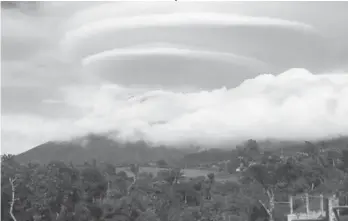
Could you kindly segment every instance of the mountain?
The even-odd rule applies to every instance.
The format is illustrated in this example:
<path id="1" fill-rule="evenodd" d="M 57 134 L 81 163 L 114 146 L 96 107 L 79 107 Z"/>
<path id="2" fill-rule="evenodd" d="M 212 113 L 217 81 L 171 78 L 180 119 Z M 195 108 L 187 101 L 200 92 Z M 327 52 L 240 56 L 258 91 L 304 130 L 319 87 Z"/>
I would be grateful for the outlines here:
<path id="1" fill-rule="evenodd" d="M 156 161 L 162 159 L 171 165 L 197 165 L 203 163 L 219 162 L 227 160 L 236 159 L 237 153 L 235 144 L 231 144 L 227 145 L 201 148 L 197 146 L 189 146 L 180 148 L 167 146 L 161 146 L 157 147 L 143 141 L 131 142 L 122 142 L 111 139 L 106 135 L 100 134 L 101 135 L 91 134 L 73 140 L 62 142 L 47 142 L 31 149 L 16 156 L 16 160 L 22 163 L 26 163 L 30 161 L 35 161 L 41 163 L 47 163 L 54 160 L 69 162 L 80 164 L 93 159 L 100 161 L 108 162 L 116 164 L 131 163 L 146 163 Z M 268 140 L 264 141 L 258 141 L 257 144 L 262 151 L 270 151 L 277 155 L 282 154 L 288 156 L 296 154 L 296 152 L 302 152 L 308 147 L 304 141 L 289 141 Z M 348 149 L 348 137 L 339 137 L 330 139 L 317 141 L 313 141 L 314 145 L 323 149 Z"/>
<path id="2" fill-rule="evenodd" d="M 59 142 L 48 142 L 35 147 L 16 156 L 16 161 L 23 163 L 32 162 L 47 163 L 51 161 L 56 160 L 67 162 L 72 162 L 76 164 L 80 164 L 93 159 L 100 161 L 109 162 L 117 164 L 128 163 L 145 163 L 162 159 L 170 163 L 174 164 L 181 159 L 187 154 L 191 153 L 196 150 L 184 148 L 175 148 L 166 146 L 154 147 L 144 141 L 130 142 L 119 142 L 102 135 L 90 134 L 90 135 L 69 141 Z"/>

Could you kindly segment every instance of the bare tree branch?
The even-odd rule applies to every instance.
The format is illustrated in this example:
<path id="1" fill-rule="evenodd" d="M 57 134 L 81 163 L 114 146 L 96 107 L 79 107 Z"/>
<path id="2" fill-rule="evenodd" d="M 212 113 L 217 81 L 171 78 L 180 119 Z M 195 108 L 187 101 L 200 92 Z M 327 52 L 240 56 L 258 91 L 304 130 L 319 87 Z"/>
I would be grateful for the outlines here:
<path id="1" fill-rule="evenodd" d="M 14 215 L 13 213 L 13 209 L 16 198 L 15 200 L 15 182 L 17 179 L 17 177 L 13 178 L 12 179 L 10 176 L 9 181 L 11 185 L 12 193 L 12 198 L 10 204 L 10 209 L 9 213 L 10 213 L 11 217 L 14 221 L 18 221 L 17 220 Z"/>

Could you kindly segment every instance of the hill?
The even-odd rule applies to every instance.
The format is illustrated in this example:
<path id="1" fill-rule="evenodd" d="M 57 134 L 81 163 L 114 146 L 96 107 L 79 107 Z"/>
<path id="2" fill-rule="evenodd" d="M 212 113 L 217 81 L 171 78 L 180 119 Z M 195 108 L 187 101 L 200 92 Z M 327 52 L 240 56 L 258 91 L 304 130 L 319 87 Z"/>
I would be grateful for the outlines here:
<path id="1" fill-rule="evenodd" d="M 119 164 L 126 163 L 146 163 L 163 159 L 169 163 L 175 164 L 177 160 L 183 158 L 186 154 L 190 153 L 194 150 L 188 149 L 180 149 L 166 146 L 154 147 L 144 141 L 130 142 L 120 142 L 110 139 L 106 136 L 102 135 L 91 134 L 74 140 L 61 142 L 48 142 L 35 147 L 27 151 L 17 155 L 16 158 L 17 162 L 25 163 L 32 161 L 40 163 L 47 163 L 51 161 L 56 160 L 67 162 L 72 162 L 75 164 L 80 164 L 93 159 L 99 161 L 110 162 Z"/>
<path id="2" fill-rule="evenodd" d="M 236 159 L 237 155 L 236 145 L 229 145 L 230 148 L 208 148 L 200 152 L 198 147 L 186 148 L 181 148 L 166 146 L 155 147 L 143 141 L 131 142 L 121 142 L 110 139 L 105 135 L 90 134 L 84 137 L 69 141 L 61 142 L 47 142 L 31 149 L 16 156 L 16 160 L 22 163 L 26 163 L 30 161 L 35 161 L 41 163 L 47 163 L 53 160 L 58 160 L 68 162 L 72 162 L 77 164 L 94 159 L 101 161 L 110 162 L 119 164 L 126 163 L 139 163 L 141 164 L 156 161 L 162 159 L 173 166 L 176 165 L 196 166 L 200 164 L 212 163 Z M 305 142 L 285 141 L 268 140 L 266 141 L 258 141 L 257 144 L 261 150 L 268 151 L 278 155 L 282 153 L 287 156 L 293 155 L 299 152 L 303 152 L 307 147 Z M 323 149 L 341 149 L 348 148 L 348 137 L 339 137 L 334 139 L 316 141 L 312 143 Z M 249 145 L 250 140 L 242 145 Z"/>
<path id="3" fill-rule="evenodd" d="M 182 163 L 188 165 L 193 165 L 214 163 L 233 159 L 237 158 L 238 154 L 237 150 L 239 146 L 245 147 L 252 144 L 253 140 L 249 140 L 242 144 L 237 146 L 236 148 L 222 149 L 210 149 L 198 152 L 188 154 L 183 158 Z M 261 151 L 267 151 L 273 154 L 278 155 L 282 154 L 285 156 L 292 156 L 299 152 L 304 152 L 308 148 L 308 144 L 304 141 L 287 141 L 269 140 L 264 141 L 257 141 L 257 144 Z M 334 150 L 339 150 L 348 149 L 348 137 L 344 136 L 325 140 L 312 141 L 312 144 L 319 148 L 320 147 L 323 151 Z"/>

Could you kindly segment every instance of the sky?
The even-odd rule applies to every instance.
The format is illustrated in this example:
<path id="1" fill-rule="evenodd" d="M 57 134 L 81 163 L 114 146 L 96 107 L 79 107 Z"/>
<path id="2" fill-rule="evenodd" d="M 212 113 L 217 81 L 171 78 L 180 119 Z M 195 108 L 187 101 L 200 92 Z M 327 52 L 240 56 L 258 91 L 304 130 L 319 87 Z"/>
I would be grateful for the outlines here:
<path id="1" fill-rule="evenodd" d="M 53 2 L 2 4 L 1 15 L 1 149 L 3 153 L 19 153 L 49 140 L 65 140 L 91 133 L 107 133 L 113 138 L 123 140 L 134 140 L 141 139 L 155 143 L 180 145 L 186 143 L 212 144 L 244 139 L 313 139 L 348 134 L 348 31 L 346 27 L 348 2 L 169 2 Z"/>

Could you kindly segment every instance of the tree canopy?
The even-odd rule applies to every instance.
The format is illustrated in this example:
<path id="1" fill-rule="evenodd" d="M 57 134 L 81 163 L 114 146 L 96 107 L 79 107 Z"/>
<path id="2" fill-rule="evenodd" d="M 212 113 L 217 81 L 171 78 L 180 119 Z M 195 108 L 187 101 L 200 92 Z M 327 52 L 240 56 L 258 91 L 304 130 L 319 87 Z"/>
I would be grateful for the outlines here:
<path id="1" fill-rule="evenodd" d="M 249 140 L 242 146 L 238 147 L 238 156 L 229 156 L 235 165 L 243 161 L 238 182 L 229 181 L 225 182 L 219 181 L 215 172 L 209 173 L 204 177 L 186 177 L 180 168 L 168 168 L 159 170 L 156 176 L 150 173 L 142 172 L 139 164 L 132 164 L 128 167 L 131 174 L 118 170 L 114 164 L 93 161 L 79 166 L 58 161 L 53 161 L 45 165 L 32 162 L 25 164 L 18 164 L 14 155 L 2 155 L 1 160 L 2 190 L 1 194 L 2 206 L 2 220 L 6 221 L 15 220 L 24 220 L 47 221 L 55 220 L 136 221 L 164 221 L 189 220 L 210 221 L 225 220 L 227 216 L 231 217 L 235 220 L 285 220 L 285 213 L 276 209 L 277 202 L 286 200 L 289 195 L 293 195 L 306 193 L 313 194 L 332 194 L 337 193 L 341 196 L 348 195 L 348 149 L 334 150 L 308 142 L 304 146 L 303 155 L 281 155 L 276 152 L 261 150 L 260 146 L 255 140 Z M 167 165 L 164 161 L 158 160 L 157 165 Z"/>

